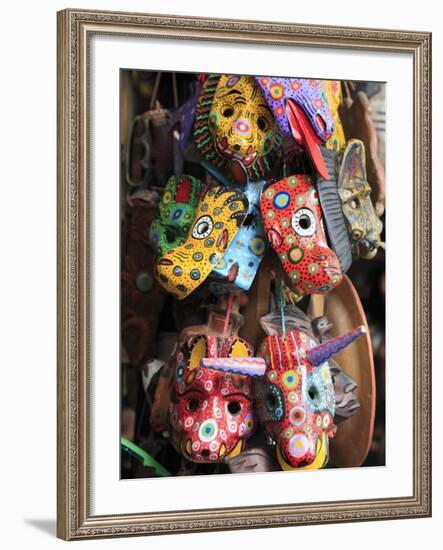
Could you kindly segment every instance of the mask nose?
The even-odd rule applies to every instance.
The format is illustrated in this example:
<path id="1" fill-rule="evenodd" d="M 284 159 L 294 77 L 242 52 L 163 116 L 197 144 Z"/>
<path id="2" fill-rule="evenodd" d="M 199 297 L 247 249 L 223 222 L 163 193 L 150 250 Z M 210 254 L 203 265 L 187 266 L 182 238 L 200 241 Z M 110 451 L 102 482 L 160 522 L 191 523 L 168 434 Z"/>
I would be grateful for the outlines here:
<path id="1" fill-rule="evenodd" d="M 234 124 L 234 128 L 236 133 L 241 136 L 246 136 L 250 135 L 251 131 L 251 127 L 249 121 L 242 117 L 236 120 Z"/>
<path id="2" fill-rule="evenodd" d="M 379 218 L 375 218 L 371 228 L 369 230 L 366 238 L 371 241 L 374 245 L 374 246 L 378 247 L 381 239 L 380 238 L 381 233 L 383 228 L 383 225 Z"/>
<path id="3" fill-rule="evenodd" d="M 281 450 L 283 451 L 284 460 L 290 467 L 294 468 L 306 466 L 312 463 L 315 458 L 315 441 L 306 434 L 296 433 L 288 439 L 279 442 Z"/>
<path id="4" fill-rule="evenodd" d="M 192 445 L 192 450 L 191 454 L 192 458 L 198 462 L 203 460 L 209 462 L 219 462 L 220 442 L 217 435 L 215 438 L 208 441 L 205 435 L 201 433 L 197 432 L 192 435 L 191 439 Z"/>

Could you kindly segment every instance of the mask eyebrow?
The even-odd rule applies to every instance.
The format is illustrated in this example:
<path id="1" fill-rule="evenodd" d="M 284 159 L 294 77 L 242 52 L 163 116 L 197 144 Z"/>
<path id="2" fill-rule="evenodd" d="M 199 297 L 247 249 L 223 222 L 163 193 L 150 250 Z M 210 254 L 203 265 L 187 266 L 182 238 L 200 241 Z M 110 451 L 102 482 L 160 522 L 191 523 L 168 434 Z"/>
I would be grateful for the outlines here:
<path id="1" fill-rule="evenodd" d="M 209 396 L 204 391 L 198 388 L 190 388 L 185 390 L 182 394 L 178 393 L 177 396 L 178 399 L 200 399 L 204 400 Z"/>
<path id="2" fill-rule="evenodd" d="M 235 392 L 233 393 L 227 394 L 223 397 L 225 397 L 225 399 L 236 397 L 241 397 L 248 400 L 248 401 L 252 401 L 251 398 L 243 393 L 239 392 Z"/>
<path id="3" fill-rule="evenodd" d="M 273 113 L 269 106 L 264 104 L 259 104 L 259 107 L 266 109 L 270 114 L 272 117 L 273 115 Z"/>
<path id="4" fill-rule="evenodd" d="M 218 98 L 222 98 L 227 96 L 235 94 L 236 95 L 242 95 L 242 92 L 238 91 L 240 90 L 233 89 L 222 95 L 218 96 Z"/>

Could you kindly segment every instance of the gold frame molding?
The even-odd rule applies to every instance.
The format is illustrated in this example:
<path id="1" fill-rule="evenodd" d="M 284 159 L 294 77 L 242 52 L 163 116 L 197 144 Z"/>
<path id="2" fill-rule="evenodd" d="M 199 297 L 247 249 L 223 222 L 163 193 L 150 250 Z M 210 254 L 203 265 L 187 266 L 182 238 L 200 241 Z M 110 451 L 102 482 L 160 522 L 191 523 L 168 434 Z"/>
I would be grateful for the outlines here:
<path id="1" fill-rule="evenodd" d="M 431 33 L 342 27 L 317 26 L 285 23 L 110 12 L 69 9 L 58 13 L 58 331 L 58 357 L 57 400 L 58 412 L 57 535 L 66 540 L 102 537 L 258 528 L 294 525 L 424 517 L 431 516 L 431 207 Z M 88 322 L 88 103 L 87 90 L 88 46 L 91 35 L 100 34 L 199 40 L 374 50 L 386 52 L 404 52 L 412 54 L 414 66 L 414 287 L 413 305 L 414 325 L 413 493 L 411 497 L 301 504 L 146 513 L 127 515 L 93 516 L 90 511 L 88 476 Z"/>

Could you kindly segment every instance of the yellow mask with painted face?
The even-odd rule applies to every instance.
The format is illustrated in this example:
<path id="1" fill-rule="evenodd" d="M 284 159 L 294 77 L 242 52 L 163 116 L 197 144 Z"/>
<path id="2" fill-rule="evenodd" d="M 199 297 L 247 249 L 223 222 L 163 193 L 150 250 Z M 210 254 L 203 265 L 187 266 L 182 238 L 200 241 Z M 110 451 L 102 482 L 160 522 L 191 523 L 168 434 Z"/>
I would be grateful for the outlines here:
<path id="1" fill-rule="evenodd" d="M 205 159 L 228 173 L 234 161 L 241 162 L 250 179 L 255 180 L 269 175 L 277 159 L 277 151 L 282 139 L 273 114 L 263 94 L 254 77 L 230 75 L 210 75 L 202 90 L 197 109 L 194 133 L 196 145 Z"/>
<path id="2" fill-rule="evenodd" d="M 180 299 L 184 298 L 202 284 L 223 256 L 246 218 L 248 207 L 248 200 L 242 192 L 222 186 L 215 186 L 206 191 L 200 200 L 197 209 L 194 223 L 189 232 L 187 239 L 179 246 L 171 250 L 157 261 L 155 268 L 155 275 L 160 284 L 170 293 Z"/>
<path id="3" fill-rule="evenodd" d="M 252 76 L 232 76 L 222 75 L 217 87 L 209 116 L 209 126 L 219 153 L 229 160 L 239 160 L 246 169 L 254 162 L 258 156 L 264 156 L 273 149 L 277 129 L 273 115 L 261 91 Z"/>

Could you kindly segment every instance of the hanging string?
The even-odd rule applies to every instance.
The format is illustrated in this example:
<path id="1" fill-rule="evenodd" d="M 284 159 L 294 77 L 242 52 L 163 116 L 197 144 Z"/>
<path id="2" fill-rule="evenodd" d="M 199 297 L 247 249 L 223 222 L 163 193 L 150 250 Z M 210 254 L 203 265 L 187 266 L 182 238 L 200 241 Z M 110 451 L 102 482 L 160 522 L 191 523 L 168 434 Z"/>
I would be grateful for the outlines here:
<path id="1" fill-rule="evenodd" d="M 351 96 L 351 94 L 348 81 L 344 81 L 343 84 L 345 89 L 345 93 L 343 94 L 347 97 L 345 98 L 350 98 Z"/>
<path id="2" fill-rule="evenodd" d="M 172 74 L 171 72 L 172 78 L 173 91 L 174 105 L 175 109 L 177 109 L 179 104 L 178 93 L 177 87 L 176 74 L 173 72 Z"/>
<path id="3" fill-rule="evenodd" d="M 152 94 L 149 109 L 152 110 L 154 109 L 156 99 L 157 99 L 160 82 L 162 74 L 161 72 L 158 72 L 156 76 L 156 77 Z"/>
<path id="4" fill-rule="evenodd" d="M 279 280 L 278 291 L 278 295 L 280 304 L 280 309 L 282 328 L 282 332 L 285 337 L 286 333 L 286 327 L 285 310 L 284 287 L 284 282 L 283 278 L 280 273 Z"/>
<path id="5" fill-rule="evenodd" d="M 229 325 L 231 313 L 234 297 L 234 292 L 235 291 L 231 290 L 228 302 L 224 324 L 223 331 L 223 338 L 226 338 L 227 336 Z"/>
<path id="6" fill-rule="evenodd" d="M 297 359 L 298 363 L 298 367 L 301 367 L 302 365 L 301 360 L 299 347 L 298 345 L 296 336 L 293 334 L 292 336 L 294 344 L 295 344 Z"/>

